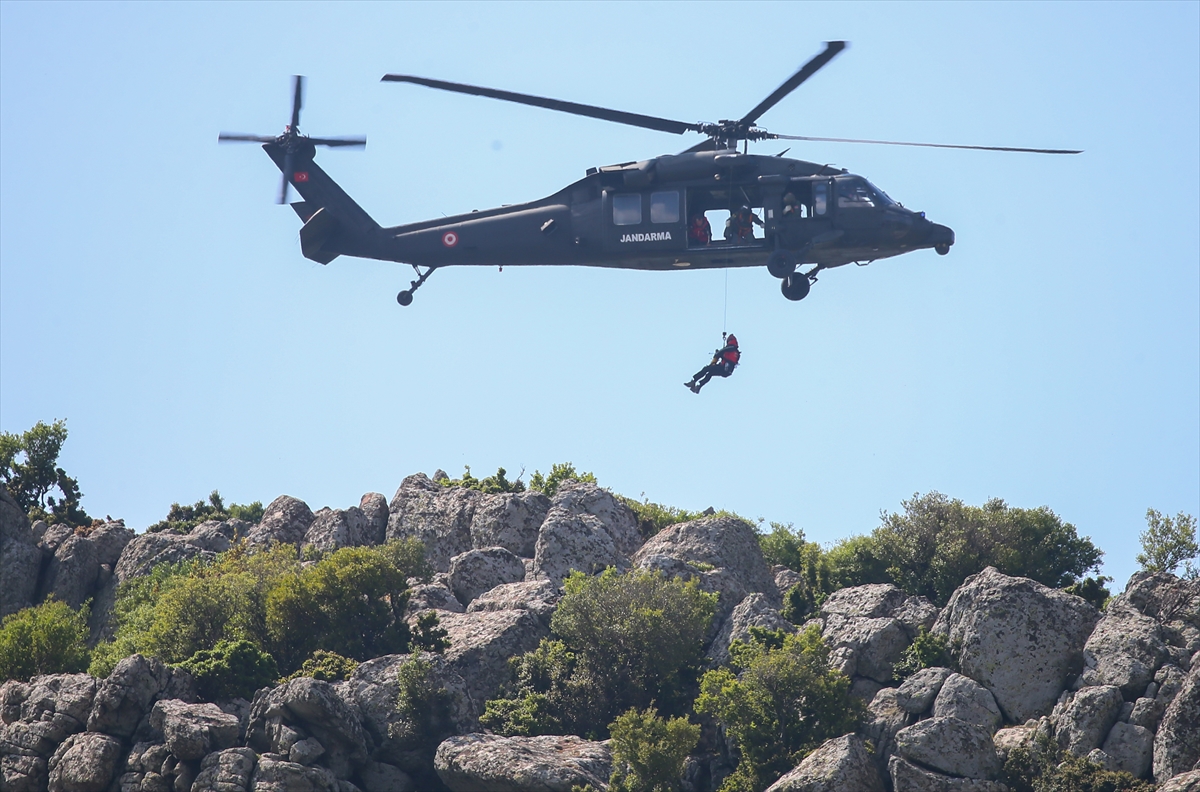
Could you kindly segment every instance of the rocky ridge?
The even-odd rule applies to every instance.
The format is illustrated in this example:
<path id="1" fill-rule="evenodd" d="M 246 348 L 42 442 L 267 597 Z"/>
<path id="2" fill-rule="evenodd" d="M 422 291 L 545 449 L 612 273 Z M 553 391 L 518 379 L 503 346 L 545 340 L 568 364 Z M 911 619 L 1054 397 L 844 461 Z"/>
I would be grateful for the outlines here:
<path id="1" fill-rule="evenodd" d="M 313 511 L 300 500 L 283 495 L 269 505 L 260 524 L 204 522 L 187 534 L 136 534 L 117 520 L 82 532 L 30 523 L 0 487 L 0 613 L 7 614 L 53 595 L 74 606 L 93 599 L 93 636 L 100 637 L 117 585 L 166 561 L 215 556 L 240 538 L 255 544 L 282 542 L 326 550 L 411 537 L 425 541 L 436 576 L 415 588 L 406 618 L 434 609 L 452 641 L 444 655 L 427 655 L 433 682 L 451 693 L 450 732 L 430 761 L 403 740 L 405 721 L 396 709 L 397 668 L 410 657 L 396 654 L 364 662 L 347 682 L 330 683 L 304 678 L 258 691 L 252 702 L 198 703 L 189 675 L 151 658 L 127 657 L 102 681 L 83 674 L 50 675 L 0 686 L 0 790 L 140 791 L 415 790 L 421 778 L 436 778 L 450 790 L 563 790 L 585 782 L 603 790 L 612 764 L 608 745 L 572 737 L 506 738 L 482 733 L 478 718 L 507 675 L 507 658 L 531 650 L 547 635 L 563 577 L 572 569 L 641 568 L 692 578 L 721 597 L 707 652 L 716 665 L 752 626 L 793 629 L 778 613 L 789 571 L 767 567 L 749 523 L 717 516 L 674 525 L 643 543 L 633 513 L 607 491 L 590 484 L 567 482 L 552 499 L 539 493 L 493 494 L 445 486 L 421 474 L 406 478 L 390 501 L 371 492 L 356 507 Z M 832 650 L 833 661 L 868 705 L 862 733 L 829 741 L 771 788 L 781 790 L 1004 790 L 996 776 L 1007 753 L 1043 737 L 1080 756 L 1157 781 L 1163 790 L 1200 790 L 1200 583 L 1163 575 L 1136 574 L 1102 614 L 1077 597 L 990 569 L 966 579 L 943 610 L 887 584 L 847 588 L 828 597 L 814 619 Z M 900 684 L 892 668 L 922 627 L 948 639 L 957 668 L 923 670 Z M 695 756 L 684 782 L 689 792 L 711 790 L 730 757 Z"/>

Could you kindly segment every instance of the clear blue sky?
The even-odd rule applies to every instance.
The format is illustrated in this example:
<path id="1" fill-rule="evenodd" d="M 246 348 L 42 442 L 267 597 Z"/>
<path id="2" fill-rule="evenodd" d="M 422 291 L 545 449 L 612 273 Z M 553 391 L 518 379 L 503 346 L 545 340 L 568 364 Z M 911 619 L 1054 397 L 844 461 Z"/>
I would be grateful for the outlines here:
<path id="1" fill-rule="evenodd" d="M 821 543 L 870 530 L 906 496 L 935 489 L 974 504 L 999 496 L 1015 506 L 1049 506 L 1107 551 L 1105 571 L 1123 581 L 1133 570 L 1145 509 L 1200 513 L 1200 3 L 672 4 L 28 3 L 0 2 L 0 429 L 20 432 L 39 420 L 67 419 L 70 435 L 61 462 L 80 481 L 89 513 L 122 517 L 137 530 L 215 488 L 239 503 L 293 494 L 315 507 L 347 507 L 417 471 L 527 472 L 569 459 L 618 492 L 679 506 L 722 508 L 797 525 Z M 384 72 L 417 73 L 698 122 L 742 115 L 833 38 L 852 46 L 761 121 L 787 134 L 1086 149 L 1076 158 L 796 143 L 792 155 L 849 168 L 958 234 L 949 257 L 928 251 L 824 274 L 804 303 L 788 303 L 762 268 L 728 274 L 728 324 L 746 349 L 738 374 L 694 396 L 680 385 L 720 342 L 726 276 L 719 272 L 644 273 L 562 268 L 441 270 L 405 310 L 394 302 L 410 268 L 343 258 L 324 268 L 301 257 L 294 213 L 273 203 L 279 174 L 257 146 L 217 146 L 220 130 L 274 134 L 287 123 L 291 74 L 309 76 L 302 128 L 313 135 L 368 135 L 366 152 L 321 151 L 319 162 L 381 223 L 393 224 L 538 198 L 582 176 L 585 168 L 679 151 L 697 140 L 379 81 Z"/>

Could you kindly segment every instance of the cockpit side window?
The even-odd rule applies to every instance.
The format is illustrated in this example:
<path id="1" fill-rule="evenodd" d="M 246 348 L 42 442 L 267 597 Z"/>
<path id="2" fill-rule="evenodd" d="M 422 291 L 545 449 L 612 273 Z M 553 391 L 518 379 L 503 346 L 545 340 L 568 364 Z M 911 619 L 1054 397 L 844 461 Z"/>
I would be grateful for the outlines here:
<path id="1" fill-rule="evenodd" d="M 618 226 L 639 225 L 642 221 L 642 196 L 638 194 L 620 194 L 613 196 L 612 202 L 613 214 L 613 223 Z"/>
<path id="2" fill-rule="evenodd" d="M 877 199 L 873 191 L 865 181 L 854 179 L 848 180 L 838 180 L 837 185 L 838 208 L 871 208 L 875 206 Z"/>

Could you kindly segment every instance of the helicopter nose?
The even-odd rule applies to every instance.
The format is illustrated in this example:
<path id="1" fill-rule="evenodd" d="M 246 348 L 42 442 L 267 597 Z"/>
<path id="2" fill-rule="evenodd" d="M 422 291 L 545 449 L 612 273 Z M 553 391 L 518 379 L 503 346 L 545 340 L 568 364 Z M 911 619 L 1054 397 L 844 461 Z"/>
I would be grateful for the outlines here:
<path id="1" fill-rule="evenodd" d="M 946 255 L 955 241 L 955 235 L 953 230 L 946 226 L 938 224 L 931 224 L 927 236 L 926 244 L 934 249 L 940 255 Z"/>

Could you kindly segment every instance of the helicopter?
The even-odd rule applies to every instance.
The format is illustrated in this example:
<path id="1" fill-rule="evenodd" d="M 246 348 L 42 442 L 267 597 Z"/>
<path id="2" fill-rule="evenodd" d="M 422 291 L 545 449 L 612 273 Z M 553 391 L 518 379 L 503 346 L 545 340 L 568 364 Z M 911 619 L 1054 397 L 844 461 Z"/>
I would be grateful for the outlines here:
<path id="1" fill-rule="evenodd" d="M 342 255 L 411 264 L 417 276 L 395 299 L 404 307 L 435 270 L 448 266 L 574 265 L 660 271 L 765 266 L 787 300 L 802 301 L 822 270 L 929 249 L 946 256 L 955 242 L 954 231 L 902 206 L 865 178 L 842 169 L 791 158 L 750 154 L 748 142 L 770 140 L 860 143 L 1049 154 L 1076 154 L 1080 151 L 795 136 L 772 133 L 755 125 L 760 117 L 837 56 L 847 46 L 845 41 L 833 41 L 739 120 L 691 123 L 554 99 L 408 75 L 386 74 L 382 80 L 501 100 L 675 134 L 698 133 L 706 138 L 681 153 L 587 169 L 583 178 L 540 200 L 391 227 L 381 227 L 314 162 L 317 147 L 365 147 L 364 137 L 318 138 L 299 133 L 304 77 L 295 76 L 291 122 L 278 137 L 220 133 L 220 142 L 258 142 L 283 174 L 278 203 L 287 203 L 289 184 L 304 199 L 290 204 L 303 223 L 299 234 L 302 255 L 324 265 Z M 712 233 L 713 221 L 725 230 L 720 237 Z"/>

